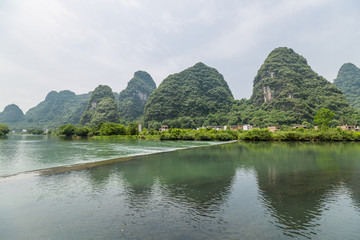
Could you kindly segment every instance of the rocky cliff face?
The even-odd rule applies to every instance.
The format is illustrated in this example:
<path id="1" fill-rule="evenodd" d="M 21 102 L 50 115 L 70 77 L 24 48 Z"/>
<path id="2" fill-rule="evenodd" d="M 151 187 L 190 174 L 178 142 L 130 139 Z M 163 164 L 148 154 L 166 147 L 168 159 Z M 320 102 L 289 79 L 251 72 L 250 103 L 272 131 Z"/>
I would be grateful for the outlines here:
<path id="1" fill-rule="evenodd" d="M 156 121 L 160 122 L 164 120 L 175 119 L 181 117 L 204 117 L 212 113 L 224 112 L 225 113 L 230 109 L 233 101 L 234 100 L 231 92 L 226 82 L 221 74 L 216 69 L 209 67 L 202 63 L 197 63 L 196 65 L 179 73 L 168 76 L 150 96 L 145 108 L 144 119 L 146 121 Z"/>
<path id="2" fill-rule="evenodd" d="M 119 110 L 120 118 L 125 121 L 130 121 L 141 120 L 147 100 L 151 93 L 156 89 L 156 85 L 151 76 L 147 73 L 143 71 L 137 71 L 132 79 L 128 83 L 127 87 L 121 92 L 120 92 L 118 100 L 119 102 Z"/>
<path id="3" fill-rule="evenodd" d="M 349 105 L 341 91 L 328 81 L 313 71 L 307 63 L 306 59 L 289 48 L 282 47 L 272 51 L 259 69 L 254 81 L 253 93 L 251 97 L 251 103 L 256 107 L 266 111 L 279 110 L 292 114 L 297 117 L 296 122 L 311 121 L 317 110 L 322 107 L 327 108 L 335 112 L 339 116 L 342 114 L 354 111 Z"/>
<path id="4" fill-rule="evenodd" d="M 334 84 L 341 90 L 342 90 L 351 106 L 352 106 L 357 109 L 360 109 L 360 68 L 356 67 L 354 64 L 350 63 L 345 63 L 340 69 L 337 76 L 338 77 L 334 80 Z"/>

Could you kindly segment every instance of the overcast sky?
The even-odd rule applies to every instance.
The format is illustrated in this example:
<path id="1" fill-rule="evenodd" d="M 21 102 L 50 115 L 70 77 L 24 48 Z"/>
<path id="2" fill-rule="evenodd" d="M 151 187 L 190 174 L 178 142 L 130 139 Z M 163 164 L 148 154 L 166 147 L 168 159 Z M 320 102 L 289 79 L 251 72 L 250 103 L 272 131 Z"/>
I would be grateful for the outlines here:
<path id="1" fill-rule="evenodd" d="M 146 70 L 158 85 L 169 75 L 184 70 L 200 61 L 218 70 L 228 83 L 236 99 L 249 98 L 252 92 L 253 79 L 264 60 L 274 48 L 282 46 L 289 47 L 306 58 L 312 69 L 332 82 L 342 64 L 350 61 L 360 67 L 360 1 L 356 0 L 185 0 L 178 1 L 165 0 L 0 0 L 0 112 L 6 105 L 15 103 L 25 112 L 45 99 L 48 92 L 53 91 L 70 90 L 78 94 L 91 91 L 100 84 L 109 85 L 116 93 L 124 89 L 136 70 Z"/>

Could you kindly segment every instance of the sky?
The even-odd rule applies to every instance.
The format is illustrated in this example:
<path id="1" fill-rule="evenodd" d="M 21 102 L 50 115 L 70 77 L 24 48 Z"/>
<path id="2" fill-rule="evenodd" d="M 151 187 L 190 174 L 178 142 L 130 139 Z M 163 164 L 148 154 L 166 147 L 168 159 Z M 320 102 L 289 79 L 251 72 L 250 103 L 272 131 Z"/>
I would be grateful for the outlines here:
<path id="1" fill-rule="evenodd" d="M 342 64 L 351 62 L 360 68 L 360 1 L 356 0 L 185 0 L 178 1 L 164 0 L 0 0 L 0 113 L 7 104 L 17 104 L 24 112 L 42 102 L 50 91 L 70 90 L 78 94 L 86 93 L 93 90 L 99 85 L 109 85 L 114 92 L 119 92 L 125 88 L 135 72 L 141 70 L 149 72 L 158 86 L 168 75 L 180 72 L 200 62 L 217 69 L 224 77 L 236 99 L 248 98 L 252 95 L 253 80 L 262 64 L 271 51 L 278 47 L 288 47 L 304 57 L 315 72 L 332 82 Z"/>

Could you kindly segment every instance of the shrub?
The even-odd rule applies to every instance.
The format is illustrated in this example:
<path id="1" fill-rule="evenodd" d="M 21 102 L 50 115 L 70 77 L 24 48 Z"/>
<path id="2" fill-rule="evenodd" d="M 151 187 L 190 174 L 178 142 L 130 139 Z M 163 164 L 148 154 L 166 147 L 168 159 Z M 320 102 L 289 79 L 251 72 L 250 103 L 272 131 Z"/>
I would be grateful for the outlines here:
<path id="1" fill-rule="evenodd" d="M 273 139 L 273 136 L 271 132 L 267 129 L 251 129 L 253 130 L 246 131 L 241 135 L 241 139 L 243 140 L 252 141 L 269 141 Z"/>
<path id="2" fill-rule="evenodd" d="M 80 127 L 75 130 L 75 134 L 78 136 L 84 137 L 88 135 L 90 131 L 91 130 L 87 127 Z"/>
<path id="3" fill-rule="evenodd" d="M 60 130 L 59 133 L 60 135 L 71 136 L 75 134 L 76 128 L 74 125 L 70 124 L 67 124 L 60 126 Z"/>
<path id="4" fill-rule="evenodd" d="M 99 130 L 99 134 L 104 136 L 115 135 L 126 135 L 126 128 L 123 124 L 111 123 L 110 122 L 102 124 Z"/>
<path id="5" fill-rule="evenodd" d="M 10 132 L 10 130 L 7 125 L 3 124 L 0 123 L 0 136 L 4 136 Z"/>

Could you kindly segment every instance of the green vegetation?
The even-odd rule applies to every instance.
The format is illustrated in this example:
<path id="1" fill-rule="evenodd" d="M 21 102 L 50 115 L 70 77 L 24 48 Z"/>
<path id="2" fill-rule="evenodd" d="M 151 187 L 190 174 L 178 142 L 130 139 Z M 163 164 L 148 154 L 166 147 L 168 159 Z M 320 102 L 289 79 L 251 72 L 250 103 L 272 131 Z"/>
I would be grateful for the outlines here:
<path id="1" fill-rule="evenodd" d="M 137 71 L 132 79 L 128 83 L 127 87 L 119 94 L 118 102 L 118 106 L 121 120 L 125 122 L 129 122 L 141 120 L 147 100 L 151 93 L 156 89 L 156 85 L 151 76 L 147 73 L 143 71 Z"/>
<path id="2" fill-rule="evenodd" d="M 90 94 L 76 95 L 71 91 L 50 92 L 44 101 L 28 111 L 25 116 L 15 104 L 6 107 L 0 115 L 0 121 L 5 123 L 13 130 L 50 128 L 54 128 L 66 124 L 83 124 L 82 128 L 76 126 L 75 132 L 66 129 L 62 134 L 82 136 L 113 135 L 138 135 L 137 125 L 133 122 L 141 122 L 149 131 L 156 131 L 163 125 L 167 125 L 171 129 L 193 129 L 204 126 L 242 125 L 250 124 L 259 128 L 265 128 L 269 126 L 281 126 L 282 130 L 295 124 L 300 124 L 311 128 L 316 124 L 322 129 L 344 124 L 353 125 L 360 125 L 360 113 L 355 111 L 348 103 L 344 95 L 336 86 L 314 72 L 307 63 L 306 59 L 288 48 L 278 48 L 273 50 L 265 60 L 254 79 L 253 93 L 250 99 L 235 100 L 223 76 L 215 69 L 199 63 L 179 73 L 168 76 L 157 89 L 154 81 L 148 73 L 141 71 L 136 72 L 128 84 L 127 88 L 119 94 L 113 92 L 109 86 L 100 85 Z M 335 83 L 344 90 L 348 99 L 352 98 L 354 102 L 359 101 L 359 92 L 355 89 L 360 89 L 359 69 L 354 64 L 345 64 L 340 70 Z M 219 133 L 211 132 L 179 132 L 175 131 L 161 134 L 162 139 L 225 139 L 233 139 L 223 132 Z M 244 140 L 272 140 L 276 137 L 262 130 L 256 131 L 242 135 Z M 278 139 L 297 139 L 298 133 L 288 133 Z"/>
<path id="3" fill-rule="evenodd" d="M 356 67 L 354 64 L 350 63 L 345 63 L 340 69 L 338 73 L 337 77 L 334 81 L 334 84 L 341 90 L 342 90 L 351 106 L 352 106 L 357 109 L 360 110 L 360 68 Z"/>
<path id="4" fill-rule="evenodd" d="M 76 129 L 76 127 L 74 125 L 70 124 L 66 124 L 59 127 L 59 133 L 60 135 L 71 136 L 75 135 Z"/>
<path id="5" fill-rule="evenodd" d="M 6 123 L 9 124 L 14 123 L 18 123 L 24 121 L 25 118 L 23 113 L 21 109 L 16 105 L 14 104 L 12 104 L 5 107 L 3 112 L 1 113 L 0 114 L 0 122 Z"/>
<path id="6" fill-rule="evenodd" d="M 209 67 L 202 63 L 197 63 L 196 65 L 179 73 L 168 76 L 150 96 L 145 107 L 144 120 L 146 124 L 152 124 L 151 121 L 160 123 L 159 122 L 175 120 L 182 117 L 199 118 L 208 116 L 210 114 L 216 114 L 214 113 L 224 114 L 229 111 L 234 100 L 231 92 L 226 82 L 221 74 L 215 69 Z"/>
<path id="7" fill-rule="evenodd" d="M 125 135 L 139 135 L 138 129 L 138 125 L 135 123 L 131 123 L 127 126 L 117 123 L 107 122 L 105 123 L 100 123 L 90 128 L 86 126 L 67 124 L 59 126 L 55 134 L 59 135 L 70 136 L 78 136 L 82 137 L 91 136 L 102 136 Z"/>
<path id="8" fill-rule="evenodd" d="M 160 134 L 160 140 L 191 140 L 212 141 L 216 140 L 220 141 L 224 141 L 237 140 L 238 138 L 238 134 L 236 131 L 226 130 L 216 130 L 209 128 L 207 128 L 196 130 L 180 129 L 174 128 Z"/>
<path id="9" fill-rule="evenodd" d="M 31 129 L 27 129 L 26 132 L 27 134 L 40 135 L 45 134 L 44 130 L 43 129 L 39 129 L 29 128 Z"/>
<path id="10" fill-rule="evenodd" d="M 253 93 L 250 100 L 253 106 L 248 109 L 251 114 L 253 125 L 257 120 L 259 125 L 282 124 L 298 124 L 304 122 L 312 122 L 314 114 L 321 108 L 326 108 L 334 112 L 337 120 L 344 116 L 352 116 L 355 112 L 349 105 L 341 91 L 325 79 L 317 74 L 308 66 L 305 58 L 299 55 L 289 48 L 277 48 L 271 52 L 259 70 L 254 80 L 254 84 Z M 274 116 L 269 119 L 267 115 Z"/>
<path id="11" fill-rule="evenodd" d="M 114 98 L 114 95 L 110 87 L 105 85 L 99 85 L 92 93 L 87 105 L 86 110 L 83 114 L 81 120 L 81 124 L 86 125 L 84 124 L 92 125 L 92 126 L 102 122 L 112 122 L 116 123 L 119 122 L 119 115 L 117 111 L 117 104 Z"/>
<path id="12" fill-rule="evenodd" d="M 7 135 L 8 134 L 10 130 L 7 125 L 0 123 L 0 137 L 3 136 Z"/>
<path id="13" fill-rule="evenodd" d="M 314 117 L 314 123 L 318 125 L 320 127 L 318 128 L 324 129 L 328 128 L 330 125 L 330 123 L 334 117 L 335 114 L 330 110 L 329 109 L 321 108 L 316 114 Z"/>
<path id="14" fill-rule="evenodd" d="M 53 91 L 48 94 L 43 102 L 39 103 L 36 107 L 32 108 L 25 114 L 27 122 L 21 127 L 25 128 L 27 127 L 40 128 L 54 128 L 60 125 L 69 123 L 74 124 L 79 123 L 81 116 L 85 109 L 88 100 L 91 94 L 85 94 L 79 95 L 67 90 L 62 91 L 58 92 Z"/>

